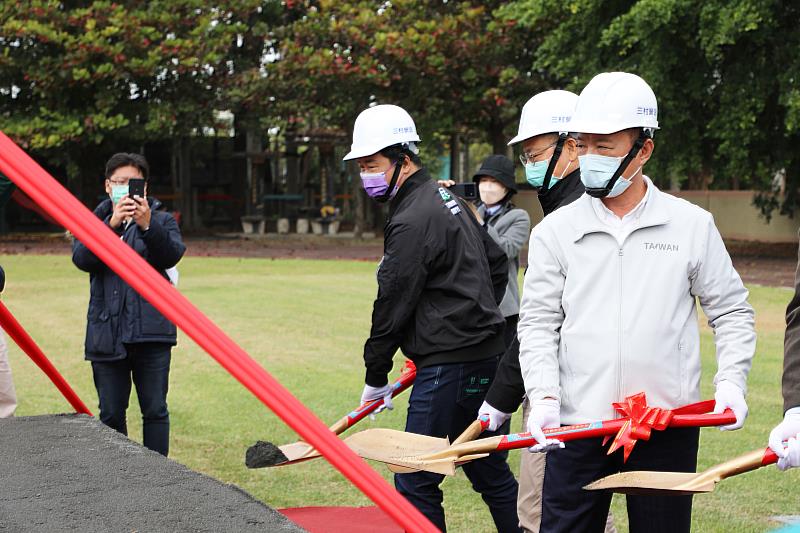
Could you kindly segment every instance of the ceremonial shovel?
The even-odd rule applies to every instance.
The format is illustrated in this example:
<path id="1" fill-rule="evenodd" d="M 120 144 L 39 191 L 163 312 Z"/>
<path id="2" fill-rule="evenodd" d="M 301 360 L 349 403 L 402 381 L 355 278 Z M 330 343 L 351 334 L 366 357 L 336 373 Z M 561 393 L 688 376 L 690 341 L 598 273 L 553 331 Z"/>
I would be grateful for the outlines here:
<path id="1" fill-rule="evenodd" d="M 751 471 L 777 462 L 777 455 L 769 448 L 752 451 L 733 459 L 714 466 L 700 473 L 661 472 L 655 471 L 636 471 L 624 472 L 608 476 L 585 486 L 585 490 L 609 490 L 620 493 L 639 495 L 687 495 L 712 492 L 718 482 L 735 475 Z"/>
<path id="2" fill-rule="evenodd" d="M 446 438 L 437 438 L 388 429 L 369 429 L 350 436 L 344 439 L 350 448 L 362 457 L 385 463 L 394 472 L 426 471 L 446 475 L 455 475 L 455 467 L 470 461 L 486 457 L 489 453 L 532 446 L 538 443 L 529 433 L 522 433 L 491 437 L 468 442 L 450 444 Z M 616 434 L 615 447 L 624 447 L 621 443 L 617 446 L 620 435 L 632 429 L 631 418 L 623 418 L 543 430 L 547 437 L 567 441 L 602 436 L 610 437 Z M 714 400 L 689 405 L 673 410 L 668 418 L 668 427 L 692 427 L 722 425 L 734 423 L 736 418 L 729 409 L 720 414 L 703 414 L 713 409 Z M 627 454 L 634 445 L 635 436 L 624 446 Z M 643 428 L 634 427 L 634 435 Z"/>
<path id="3" fill-rule="evenodd" d="M 259 441 L 247 450 L 245 463 L 248 468 L 259 468 L 288 465 L 321 456 L 319 452 L 306 442 L 300 441 L 280 446 L 276 446 L 269 442 Z M 364 403 L 328 428 L 337 435 L 342 433 L 383 405 L 383 398 Z M 410 387 L 416 376 L 416 369 L 412 361 L 408 360 L 402 370 L 400 376 L 392 385 L 392 397 L 396 396 Z"/>

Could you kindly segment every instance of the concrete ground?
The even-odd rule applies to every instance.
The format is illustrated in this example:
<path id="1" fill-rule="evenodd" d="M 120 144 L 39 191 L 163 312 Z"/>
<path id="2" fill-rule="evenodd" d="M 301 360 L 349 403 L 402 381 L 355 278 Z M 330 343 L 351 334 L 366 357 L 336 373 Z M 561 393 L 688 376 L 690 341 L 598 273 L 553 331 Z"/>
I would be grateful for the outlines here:
<path id="1" fill-rule="evenodd" d="M 104 532 L 300 532 L 304 531 L 282 515 L 233 485 L 227 485 L 150 451 L 85 415 L 49 415 L 0 419 L 0 532 L 16 533 L 78 531 L 83 533 Z"/>

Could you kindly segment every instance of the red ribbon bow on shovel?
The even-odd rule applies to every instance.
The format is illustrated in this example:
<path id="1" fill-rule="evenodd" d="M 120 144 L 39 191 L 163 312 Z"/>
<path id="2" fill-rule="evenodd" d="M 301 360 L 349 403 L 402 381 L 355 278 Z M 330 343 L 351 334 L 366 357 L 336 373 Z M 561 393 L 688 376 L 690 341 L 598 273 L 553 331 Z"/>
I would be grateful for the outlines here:
<path id="1" fill-rule="evenodd" d="M 626 462 L 637 441 L 642 440 L 648 441 L 653 429 L 660 431 L 666 429 L 669 425 L 673 415 L 672 410 L 648 406 L 645 393 L 641 392 L 626 398 L 624 402 L 614 403 L 613 405 L 617 412 L 627 419 L 616 435 L 608 451 L 609 455 L 621 447 L 624 449 L 624 462 Z M 610 437 L 606 437 L 603 444 L 607 442 Z"/>

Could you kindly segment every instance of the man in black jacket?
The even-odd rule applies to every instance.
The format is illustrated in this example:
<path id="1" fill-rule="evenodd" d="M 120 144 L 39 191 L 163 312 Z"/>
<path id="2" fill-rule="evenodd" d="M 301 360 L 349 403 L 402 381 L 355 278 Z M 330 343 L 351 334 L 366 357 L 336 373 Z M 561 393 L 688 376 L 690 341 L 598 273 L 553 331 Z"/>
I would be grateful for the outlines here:
<path id="1" fill-rule="evenodd" d="M 99 399 L 100 421 L 127 436 L 126 412 L 131 392 L 131 379 L 136 388 L 143 419 L 143 442 L 145 446 L 166 456 L 169 448 L 169 417 L 166 400 L 171 351 L 177 340 L 176 327 L 128 285 L 79 241 L 73 242 L 73 263 L 80 269 L 90 273 L 90 297 L 85 345 L 85 358 L 92 362 L 93 376 Z M 148 178 L 148 163 L 140 154 L 117 153 L 106 164 L 105 187 L 110 198 L 102 201 L 93 212 L 154 268 L 169 280 L 168 270 L 178 263 L 185 251 L 178 226 L 172 215 L 159 209 L 161 203 L 153 198 L 128 195 L 129 180 Z"/>
<path id="2" fill-rule="evenodd" d="M 578 199 L 585 192 L 580 177 L 576 141 L 564 131 L 579 96 L 568 91 L 554 90 L 540 93 L 531 98 L 523 107 L 517 136 L 510 141 L 509 145 L 521 144 L 522 152 L 520 159 L 525 168 L 527 182 L 538 190 L 538 197 L 544 216 Z M 515 336 L 509 348 L 502 357 L 494 380 L 479 411 L 479 415 L 490 415 L 489 430 L 502 426 L 523 403 L 523 429 L 528 418 L 529 406 L 524 400 L 525 390 L 519 360 L 519 341 Z M 530 454 L 524 453 L 521 457 L 519 484 L 518 514 L 523 532 L 538 532 L 541 515 L 541 496 L 544 468 L 544 454 Z M 606 533 L 615 531 L 611 517 L 606 526 Z"/>
<path id="3" fill-rule="evenodd" d="M 365 190 L 374 200 L 391 203 L 384 233 L 384 255 L 377 272 L 378 295 L 374 303 L 371 332 L 364 349 L 366 376 L 362 401 L 384 398 L 388 405 L 392 396 L 387 377 L 392 367 L 392 358 L 398 348 L 417 365 L 417 374 L 409 402 L 406 431 L 431 436 L 456 438 L 471 422 L 493 378 L 504 345 L 503 332 L 504 319 L 498 305 L 504 294 L 507 278 L 507 258 L 476 219 L 468 206 L 434 182 L 421 165 L 414 142 L 420 141 L 412 118 L 400 107 L 380 104 L 361 113 L 355 123 L 352 150 L 344 159 L 358 161 Z M 474 488 L 485 498 L 498 531 L 518 531 L 515 505 L 518 486 L 508 467 L 505 454 L 494 454 L 463 467 Z M 442 506 L 441 475 L 422 472 L 395 475 L 396 488 L 441 530 L 446 528 Z"/>

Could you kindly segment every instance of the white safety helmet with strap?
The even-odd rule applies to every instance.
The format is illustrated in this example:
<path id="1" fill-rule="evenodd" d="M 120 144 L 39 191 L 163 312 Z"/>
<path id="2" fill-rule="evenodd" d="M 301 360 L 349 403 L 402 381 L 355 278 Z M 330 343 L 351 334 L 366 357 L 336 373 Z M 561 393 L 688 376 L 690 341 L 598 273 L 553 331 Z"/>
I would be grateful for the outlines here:
<path id="1" fill-rule="evenodd" d="M 353 139 L 350 152 L 342 159 L 346 161 L 372 155 L 390 146 L 397 145 L 406 145 L 412 152 L 417 153 L 417 149 L 414 143 L 420 141 L 414 121 L 407 111 L 397 105 L 384 104 L 371 107 L 361 112 L 356 119 L 354 126 Z"/>
<path id="2" fill-rule="evenodd" d="M 587 85 L 580 94 L 572 119 L 568 126 L 570 131 L 575 133 L 610 134 L 633 128 L 640 128 L 640 132 L 634 144 L 604 187 L 587 187 L 586 192 L 591 196 L 600 198 L 607 196 L 629 163 L 642 147 L 646 139 L 653 137 L 655 130 L 659 128 L 657 117 L 658 109 L 655 94 L 648 84 L 640 77 L 634 74 L 622 72 L 599 73 Z"/>
<path id="3" fill-rule="evenodd" d="M 567 125 L 570 121 L 578 99 L 577 95 L 571 92 L 562 90 L 551 90 L 537 94 L 528 100 L 522 109 L 517 135 L 508 142 L 510 146 L 536 136 L 548 133 L 567 133 Z"/>
<path id="4" fill-rule="evenodd" d="M 546 170 L 540 192 L 544 194 L 549 188 L 553 172 L 562 152 L 563 146 L 568 136 L 567 126 L 570 121 L 578 99 L 577 95 L 571 92 L 562 90 L 551 90 L 537 94 L 527 101 L 522 110 L 517 135 L 508 142 L 509 146 L 513 145 L 539 135 L 554 133 L 558 135 L 553 154 Z"/>

